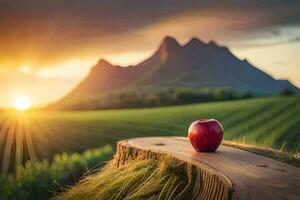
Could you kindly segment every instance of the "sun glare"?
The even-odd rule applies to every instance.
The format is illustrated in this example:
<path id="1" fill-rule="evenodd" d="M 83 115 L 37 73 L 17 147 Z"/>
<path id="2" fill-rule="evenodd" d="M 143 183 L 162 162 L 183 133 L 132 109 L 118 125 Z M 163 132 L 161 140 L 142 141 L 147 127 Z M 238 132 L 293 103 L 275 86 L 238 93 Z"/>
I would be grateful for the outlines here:
<path id="1" fill-rule="evenodd" d="M 14 108 L 19 111 L 24 111 L 28 110 L 31 106 L 32 104 L 30 99 L 26 96 L 21 96 L 17 98 L 16 98 L 14 102 Z"/>

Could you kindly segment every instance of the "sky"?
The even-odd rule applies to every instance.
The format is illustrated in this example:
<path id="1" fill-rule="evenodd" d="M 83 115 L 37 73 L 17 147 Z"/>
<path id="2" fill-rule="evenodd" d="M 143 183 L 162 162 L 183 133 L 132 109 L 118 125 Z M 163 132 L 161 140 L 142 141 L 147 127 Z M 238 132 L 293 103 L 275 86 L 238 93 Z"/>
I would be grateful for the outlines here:
<path id="1" fill-rule="evenodd" d="M 180 43 L 185 43 L 192 37 L 197 37 L 205 41 L 213 40 L 222 45 L 228 46 L 235 55 L 242 59 L 246 59 L 254 65 L 279 79 L 288 79 L 300 88 L 300 0 L 294 0 L 201 0 L 153 0 L 149 1 L 133 0 L 42 0 L 0 0 L 0 107 L 10 107 L 17 96 L 29 96 L 35 105 L 44 105 L 62 97 L 79 83 L 88 73 L 90 69 L 99 59 L 103 58 L 115 64 L 124 66 L 136 64 L 149 56 L 156 50 L 163 38 L 167 35 L 175 37 Z"/>

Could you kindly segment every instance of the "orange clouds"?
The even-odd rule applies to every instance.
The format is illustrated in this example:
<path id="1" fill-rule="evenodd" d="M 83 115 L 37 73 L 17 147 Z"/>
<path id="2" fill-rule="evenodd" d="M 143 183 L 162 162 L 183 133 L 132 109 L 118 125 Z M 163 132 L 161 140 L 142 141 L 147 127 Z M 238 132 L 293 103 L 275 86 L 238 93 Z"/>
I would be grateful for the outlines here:
<path id="1" fill-rule="evenodd" d="M 300 26 L 299 1 L 290 1 L 286 3 L 276 0 L 271 2 L 253 1 L 204 1 L 193 0 L 185 1 L 179 0 L 151 1 L 129 0 L 124 1 L 110 0 L 99 1 L 95 0 L 76 0 L 72 1 L 54 0 L 41 1 L 37 0 L 20 1 L 12 0 L 8 1 L 2 0 L 0 4 L 0 90 L 3 97 L 0 101 L 0 105 L 9 105 L 12 98 L 20 93 L 28 93 L 36 104 L 43 104 L 62 96 L 84 77 L 93 63 L 102 57 L 106 58 L 116 64 L 128 65 L 135 64 L 150 55 L 158 46 L 162 38 L 167 35 L 175 36 L 181 42 L 185 42 L 193 36 L 197 36 L 207 41 L 212 39 L 229 46 L 235 46 L 246 41 L 258 41 L 262 38 L 280 40 L 283 36 L 276 33 L 277 29 L 288 26 Z M 295 80 L 300 76 L 293 66 L 300 62 L 296 56 L 285 49 L 282 55 L 276 54 L 276 62 L 289 60 L 284 72 L 275 67 L 272 56 L 262 56 L 261 54 L 271 54 L 272 50 L 268 49 L 262 50 L 260 55 L 255 52 L 234 48 L 235 53 L 243 57 L 250 57 L 254 64 L 259 64 L 277 77 L 288 76 Z M 299 51 L 300 47 L 291 47 L 295 52 Z M 296 29 L 295 33 L 300 34 Z"/>

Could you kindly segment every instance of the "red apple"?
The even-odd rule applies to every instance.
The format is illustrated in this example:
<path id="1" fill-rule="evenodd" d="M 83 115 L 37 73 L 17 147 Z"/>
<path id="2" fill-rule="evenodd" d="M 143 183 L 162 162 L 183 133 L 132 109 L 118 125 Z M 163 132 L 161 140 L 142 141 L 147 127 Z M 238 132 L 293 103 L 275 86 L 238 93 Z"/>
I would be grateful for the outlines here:
<path id="1" fill-rule="evenodd" d="M 192 123 L 189 128 L 188 133 L 189 140 L 193 147 L 197 152 L 214 152 L 218 148 L 221 143 L 223 136 L 223 128 L 222 126 L 217 120 L 213 119 L 201 119 L 203 120 L 198 120 Z"/>

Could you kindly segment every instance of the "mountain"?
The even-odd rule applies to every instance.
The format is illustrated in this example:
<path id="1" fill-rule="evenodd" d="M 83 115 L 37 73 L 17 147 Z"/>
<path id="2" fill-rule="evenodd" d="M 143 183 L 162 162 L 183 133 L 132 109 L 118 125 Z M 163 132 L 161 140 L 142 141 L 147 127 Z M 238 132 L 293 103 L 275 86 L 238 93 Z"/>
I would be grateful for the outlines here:
<path id="1" fill-rule="evenodd" d="M 241 60 L 234 56 L 228 48 L 220 45 L 213 41 L 206 43 L 197 38 L 193 38 L 184 45 L 179 44 L 176 39 L 167 36 L 153 55 L 144 61 L 137 65 L 124 67 L 120 66 L 114 66 L 107 61 L 102 59 L 92 68 L 88 76 L 65 97 L 58 102 L 60 102 L 99 96 L 114 91 L 139 90 L 150 91 L 162 88 L 202 88 L 229 87 L 238 91 L 246 91 L 258 95 L 271 95 L 278 94 L 283 90 L 287 88 L 299 93 L 300 89 L 295 86 L 286 80 L 277 80 L 263 71 L 255 67 L 246 60 Z"/>

